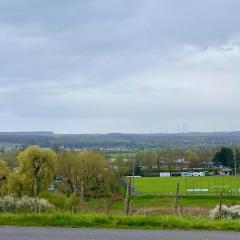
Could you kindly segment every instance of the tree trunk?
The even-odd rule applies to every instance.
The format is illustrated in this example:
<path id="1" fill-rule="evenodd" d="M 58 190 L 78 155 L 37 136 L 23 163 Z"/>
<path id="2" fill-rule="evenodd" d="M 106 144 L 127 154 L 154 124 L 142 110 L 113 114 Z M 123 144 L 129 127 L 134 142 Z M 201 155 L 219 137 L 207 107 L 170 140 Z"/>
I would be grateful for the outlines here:
<path id="1" fill-rule="evenodd" d="M 81 205 L 82 210 L 84 207 L 84 183 L 85 182 L 81 181 L 80 197 Z"/>
<path id="2" fill-rule="evenodd" d="M 37 180 L 35 176 L 34 178 L 34 205 L 35 213 L 37 213 Z"/>

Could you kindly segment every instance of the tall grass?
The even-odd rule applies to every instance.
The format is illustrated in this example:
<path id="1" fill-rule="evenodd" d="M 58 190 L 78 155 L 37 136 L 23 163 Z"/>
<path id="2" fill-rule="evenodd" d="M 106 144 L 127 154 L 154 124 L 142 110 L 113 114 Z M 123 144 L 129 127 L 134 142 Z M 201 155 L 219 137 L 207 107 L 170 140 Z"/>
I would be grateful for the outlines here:
<path id="1" fill-rule="evenodd" d="M 97 227 L 112 228 L 157 229 L 196 229 L 219 230 L 229 230 L 240 231 L 240 220 L 211 220 L 205 217 L 183 217 L 170 215 L 158 216 L 154 217 L 140 216 L 111 216 L 100 214 L 72 214 L 68 213 L 34 214 L 18 214 L 0 213 L 0 225 L 28 226 L 46 226 L 69 227 Z"/>

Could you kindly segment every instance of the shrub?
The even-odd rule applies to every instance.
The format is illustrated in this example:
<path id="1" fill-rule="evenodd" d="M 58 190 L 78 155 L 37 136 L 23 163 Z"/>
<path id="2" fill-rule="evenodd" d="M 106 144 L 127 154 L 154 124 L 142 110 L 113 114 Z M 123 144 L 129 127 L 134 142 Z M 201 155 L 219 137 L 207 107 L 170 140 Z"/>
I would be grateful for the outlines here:
<path id="1" fill-rule="evenodd" d="M 34 212 L 35 210 L 35 199 L 31 197 L 25 196 L 21 198 L 17 198 L 13 196 L 9 195 L 2 198 L 0 198 L 0 212 Z M 37 198 L 37 208 L 39 212 L 47 212 L 52 211 L 56 208 L 55 207 L 54 205 L 49 203 L 47 200 L 39 198 Z"/>
<path id="2" fill-rule="evenodd" d="M 228 208 L 227 206 L 223 205 L 222 208 L 221 212 L 221 216 L 222 218 L 233 219 L 239 219 L 240 217 L 240 205 L 236 205 Z M 220 217 L 220 209 L 219 205 L 214 208 L 214 209 L 210 211 L 209 216 L 212 219 L 219 219 Z"/>
<path id="3" fill-rule="evenodd" d="M 44 198 L 44 199 L 48 200 L 48 202 L 52 204 L 58 209 L 64 210 L 67 200 L 68 202 L 68 198 L 65 194 L 59 193 L 55 193 L 54 191 L 54 193 L 47 191 L 43 192 L 42 191 L 39 195 L 40 198 Z"/>
<path id="4" fill-rule="evenodd" d="M 65 204 L 65 209 L 70 210 L 73 212 L 81 211 L 83 207 L 82 205 L 81 207 L 80 201 L 76 194 L 77 193 L 73 193 L 67 200 Z"/>

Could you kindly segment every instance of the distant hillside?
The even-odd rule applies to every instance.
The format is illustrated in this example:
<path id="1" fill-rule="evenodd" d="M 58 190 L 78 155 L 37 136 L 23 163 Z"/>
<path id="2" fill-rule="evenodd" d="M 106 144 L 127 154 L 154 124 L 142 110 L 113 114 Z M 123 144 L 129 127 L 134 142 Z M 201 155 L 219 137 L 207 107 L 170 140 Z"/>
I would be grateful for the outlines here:
<path id="1" fill-rule="evenodd" d="M 66 147 L 77 148 L 87 148 L 91 149 L 95 148 L 108 149 L 115 149 L 138 150 L 144 149 L 167 148 L 182 148 L 191 147 L 214 146 L 230 145 L 235 144 L 240 144 L 240 132 L 222 132 L 202 133 L 198 132 L 174 134 L 123 134 L 119 133 L 101 134 L 55 134 L 47 131 L 45 132 L 16 132 L 0 133 L 0 143 L 10 143 L 26 145 L 32 144 L 36 144 L 41 146 L 50 147 L 55 143 L 57 143 Z"/>
<path id="2" fill-rule="evenodd" d="M 52 135 L 55 133 L 48 131 L 35 131 L 33 132 L 0 132 L 0 136 L 11 135 L 15 136 L 18 135 L 26 135 L 24 136 L 29 135 L 36 135 L 34 136 L 42 135 Z"/>
<path id="3" fill-rule="evenodd" d="M 54 138 L 54 134 L 53 132 L 43 131 L 38 131 L 34 132 L 0 132 L 0 143 L 11 143 L 25 145 L 36 145 L 45 146 L 47 147 L 52 145 L 52 142 Z"/>

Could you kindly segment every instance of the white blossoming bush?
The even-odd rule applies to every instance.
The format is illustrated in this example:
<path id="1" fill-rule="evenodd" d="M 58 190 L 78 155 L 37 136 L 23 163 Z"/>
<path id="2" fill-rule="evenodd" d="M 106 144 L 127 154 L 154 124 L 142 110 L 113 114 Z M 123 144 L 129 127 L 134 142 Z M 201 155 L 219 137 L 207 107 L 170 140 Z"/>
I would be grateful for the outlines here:
<path id="1" fill-rule="evenodd" d="M 231 219 L 236 219 L 240 218 L 240 205 L 236 205 L 228 208 L 227 206 L 223 205 L 222 207 L 221 216 L 222 218 Z M 219 205 L 214 208 L 214 209 L 210 211 L 209 216 L 212 219 L 219 219 L 220 217 L 220 210 Z"/>
<path id="2" fill-rule="evenodd" d="M 2 198 L 0 198 L 0 211 L 3 212 L 3 211 L 6 212 L 15 212 L 17 208 L 17 200 L 12 196 L 6 196 Z"/>
<path id="3" fill-rule="evenodd" d="M 16 198 L 13 196 L 4 196 L 6 197 L 0 198 L 0 212 L 34 212 L 35 210 L 35 202 L 34 198 L 26 196 L 25 196 L 21 198 Z M 55 210 L 55 206 L 54 205 L 49 203 L 47 200 L 43 199 L 37 198 L 37 208 L 38 212 L 46 212 Z"/>
<path id="4" fill-rule="evenodd" d="M 214 209 L 210 211 L 209 216 L 212 219 L 219 219 L 220 217 L 220 208 L 218 204 Z M 222 209 L 221 214 L 222 218 L 228 218 L 229 212 L 229 208 L 227 207 L 228 206 L 222 205 Z"/>
<path id="5" fill-rule="evenodd" d="M 240 218 L 240 205 L 236 205 L 229 208 L 229 210 L 231 215 L 231 219 L 235 219 Z"/>

